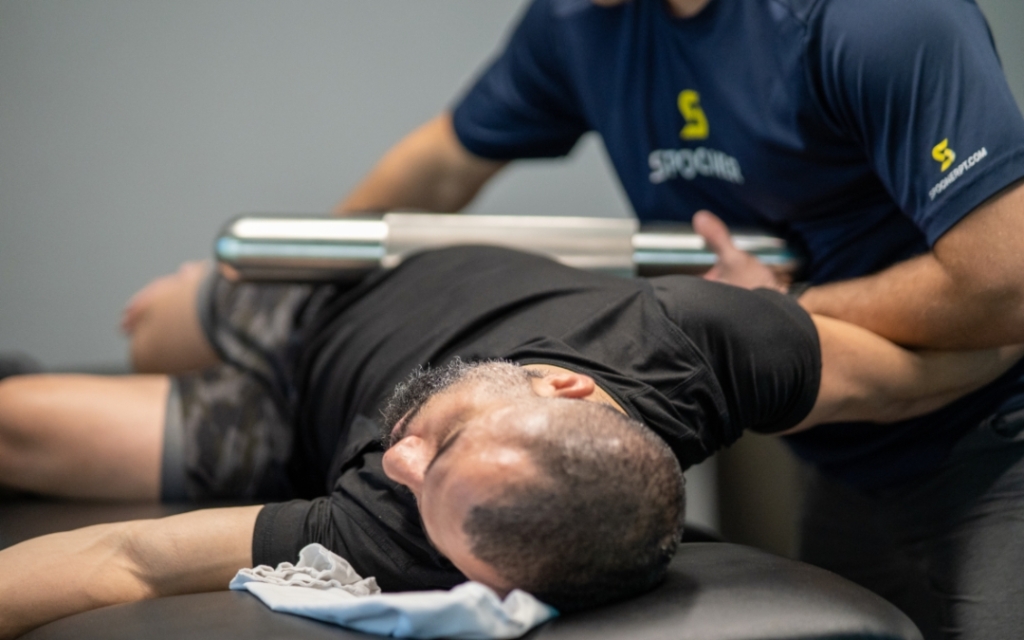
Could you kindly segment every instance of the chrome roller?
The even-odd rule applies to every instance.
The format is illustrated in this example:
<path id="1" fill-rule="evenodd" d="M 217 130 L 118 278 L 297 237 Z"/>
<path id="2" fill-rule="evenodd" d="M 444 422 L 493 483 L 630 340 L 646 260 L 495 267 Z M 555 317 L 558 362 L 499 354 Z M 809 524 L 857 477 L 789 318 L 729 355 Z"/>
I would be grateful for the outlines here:
<path id="1" fill-rule="evenodd" d="M 222 265 L 242 279 L 252 281 L 326 281 L 358 278 L 377 267 L 392 268 L 417 251 L 463 244 L 483 244 L 504 246 L 547 256 L 569 266 L 626 276 L 671 273 L 700 273 L 715 263 L 715 256 L 689 225 L 662 225 L 640 229 L 634 219 L 542 216 L 508 216 L 408 213 L 388 213 L 378 218 L 318 216 L 246 215 L 235 218 L 224 227 L 215 244 L 215 256 Z M 734 243 L 781 273 L 793 273 L 801 262 L 780 238 L 761 234 L 735 233 Z"/>

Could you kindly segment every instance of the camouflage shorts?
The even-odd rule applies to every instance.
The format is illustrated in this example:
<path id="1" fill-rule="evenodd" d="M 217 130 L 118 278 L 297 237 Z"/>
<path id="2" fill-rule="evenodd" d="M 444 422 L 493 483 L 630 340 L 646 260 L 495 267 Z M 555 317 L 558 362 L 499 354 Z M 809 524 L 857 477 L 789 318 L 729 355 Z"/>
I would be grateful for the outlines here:
<path id="1" fill-rule="evenodd" d="M 288 498 L 288 486 L 284 469 L 292 446 L 292 404 L 295 393 L 292 376 L 297 350 L 295 335 L 298 319 L 315 289 L 298 285 L 264 285 L 231 283 L 212 273 L 199 289 L 198 310 L 204 333 L 224 363 L 208 370 L 172 377 L 166 415 L 161 494 L 164 501 L 197 500 L 263 500 Z"/>

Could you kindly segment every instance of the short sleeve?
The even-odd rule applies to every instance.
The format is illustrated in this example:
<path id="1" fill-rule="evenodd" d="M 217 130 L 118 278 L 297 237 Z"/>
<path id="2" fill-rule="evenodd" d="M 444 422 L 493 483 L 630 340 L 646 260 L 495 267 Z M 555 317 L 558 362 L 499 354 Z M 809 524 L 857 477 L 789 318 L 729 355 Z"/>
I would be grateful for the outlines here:
<path id="1" fill-rule="evenodd" d="M 266 505 L 259 513 L 255 526 L 252 550 L 254 563 L 275 566 L 282 562 L 295 562 L 302 547 L 312 543 L 319 543 L 347 560 L 359 574 L 365 577 L 373 576 L 384 591 L 447 589 L 465 581 L 465 577 L 429 544 L 420 525 L 413 496 L 383 475 L 379 453 L 363 456 L 359 463 L 345 470 L 339 478 L 331 495 L 309 501 L 301 500 Z"/>
<path id="2" fill-rule="evenodd" d="M 467 149 L 478 156 L 498 160 L 563 156 L 569 153 L 581 136 L 590 129 L 578 106 L 578 100 L 562 65 L 561 41 L 557 31 L 558 20 L 552 13 L 549 0 L 536 0 L 529 7 L 512 34 L 505 48 L 476 81 L 454 109 L 453 119 L 456 135 Z"/>
<path id="3" fill-rule="evenodd" d="M 859 0 L 855 2 L 822 2 L 808 50 L 812 74 L 819 77 L 822 98 L 837 127 L 862 145 L 879 178 L 900 207 L 924 233 L 930 245 L 978 205 L 1024 175 L 1024 120 L 1007 84 L 984 18 L 975 3 L 962 0 Z"/>
<path id="4" fill-rule="evenodd" d="M 792 298 L 767 289 L 759 289 L 752 292 L 758 299 L 759 313 L 754 317 L 758 319 L 755 329 L 745 331 L 743 348 L 757 354 L 753 359 L 753 366 L 745 369 L 740 361 L 733 364 L 740 374 L 734 387 L 739 390 L 738 401 L 742 402 L 748 398 L 761 400 L 765 405 L 774 408 L 771 415 L 762 415 L 749 429 L 761 433 L 777 433 L 794 427 L 810 413 L 817 399 L 821 378 L 821 350 L 817 330 L 810 316 Z"/>
<path id="5" fill-rule="evenodd" d="M 795 426 L 809 414 L 817 398 L 821 373 L 821 357 L 817 331 L 809 315 L 790 298 L 772 291 L 761 289 L 752 291 L 693 278 L 676 276 L 652 280 L 655 291 L 667 315 L 686 335 L 709 364 L 722 390 L 727 408 L 731 427 L 763 433 L 777 433 Z"/>

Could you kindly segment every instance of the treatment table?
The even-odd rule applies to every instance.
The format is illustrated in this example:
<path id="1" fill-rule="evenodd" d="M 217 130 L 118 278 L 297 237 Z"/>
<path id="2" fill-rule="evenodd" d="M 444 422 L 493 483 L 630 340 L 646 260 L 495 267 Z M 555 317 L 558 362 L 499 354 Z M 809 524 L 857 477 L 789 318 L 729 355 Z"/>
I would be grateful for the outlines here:
<path id="1" fill-rule="evenodd" d="M 530 632 L 526 637 L 533 640 L 920 640 L 920 635 L 908 617 L 874 594 L 822 569 L 738 545 L 716 542 L 683 542 L 663 584 L 645 595 L 596 610 L 557 618 Z M 24 640 L 359 640 L 373 637 L 304 618 L 272 612 L 249 593 L 228 591 L 172 597 L 108 607 L 59 619 L 24 635 Z M 23 497 L 0 499 L 0 549 L 43 534 L 100 523 L 167 516 L 199 507 L 185 504 L 114 504 L 48 501 Z"/>
<path id="2" fill-rule="evenodd" d="M 242 216 L 228 223 L 215 244 L 216 257 L 227 274 L 246 280 L 320 282 L 359 278 L 374 268 L 395 266 L 413 251 L 456 244 L 496 244 L 541 253 L 569 265 L 623 275 L 700 272 L 714 264 L 715 257 L 688 227 L 638 229 L 634 220 L 511 216 L 467 216 L 391 213 L 380 217 L 352 219 L 280 216 Z M 601 609 L 557 618 L 530 632 L 527 637 L 536 640 L 918 640 L 921 636 L 908 617 L 874 594 L 824 570 L 742 546 L 710 541 L 691 530 L 671 565 L 665 582 L 649 593 Z M 355 639 L 366 635 L 303 618 L 273 613 L 248 593 L 226 591 L 164 598 L 103 608 L 58 620 L 24 635 L 25 640 L 214 639 L 220 640 Z M 200 505 L 71 503 L 0 495 L 0 549 L 39 535 L 105 522 L 166 516 L 194 509 Z M 798 269 L 801 260 L 776 237 L 738 233 L 735 243 L 773 268 L 790 275 Z"/>

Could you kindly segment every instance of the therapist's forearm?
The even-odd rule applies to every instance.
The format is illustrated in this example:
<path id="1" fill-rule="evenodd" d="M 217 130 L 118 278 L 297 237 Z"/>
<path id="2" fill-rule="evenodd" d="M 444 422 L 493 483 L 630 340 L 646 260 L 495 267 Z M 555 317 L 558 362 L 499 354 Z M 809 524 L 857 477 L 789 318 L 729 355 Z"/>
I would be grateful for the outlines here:
<path id="1" fill-rule="evenodd" d="M 464 148 L 455 134 L 450 114 L 444 112 L 408 135 L 389 150 L 371 171 L 335 209 L 335 213 L 342 215 L 361 212 L 403 209 L 442 212 L 457 212 L 468 204 L 488 180 L 504 166 L 504 162 L 492 161 L 475 156 Z"/>
<path id="2" fill-rule="evenodd" d="M 975 292 L 958 288 L 932 256 L 928 254 L 893 267 L 876 275 L 811 288 L 800 297 L 800 304 L 809 312 L 842 320 L 863 327 L 896 343 L 908 346 L 940 349 L 981 348 L 1024 341 L 1024 324 L 1019 317 L 1018 302 L 1011 297 L 987 296 L 984 291 Z"/>
<path id="3" fill-rule="evenodd" d="M 928 254 L 896 266 L 873 276 L 811 288 L 800 299 L 800 304 L 810 312 L 843 320 L 861 326 L 901 345 L 937 349 L 976 349 L 1024 342 L 1024 306 L 1019 291 L 989 291 L 960 286 L 940 267 L 932 255 Z"/>
<path id="4" fill-rule="evenodd" d="M 902 345 L 938 349 L 984 348 L 1024 342 L 1024 186 L 1018 185 L 979 208 L 955 226 L 937 242 L 932 252 L 893 266 L 875 275 L 811 288 L 801 296 L 800 303 L 807 311 L 851 322 Z"/>

